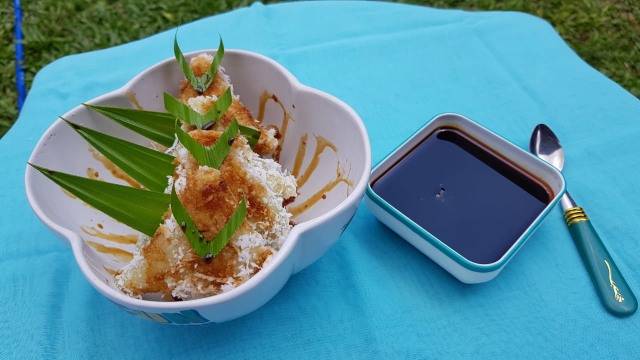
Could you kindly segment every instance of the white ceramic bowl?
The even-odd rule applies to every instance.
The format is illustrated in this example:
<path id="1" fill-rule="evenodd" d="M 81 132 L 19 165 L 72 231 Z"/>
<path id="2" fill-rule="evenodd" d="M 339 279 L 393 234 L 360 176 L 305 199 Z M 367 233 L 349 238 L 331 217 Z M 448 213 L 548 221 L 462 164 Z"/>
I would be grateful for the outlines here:
<path id="1" fill-rule="evenodd" d="M 372 171 L 371 184 L 367 190 L 365 200 L 367 206 L 377 218 L 463 283 L 479 283 L 489 281 L 499 274 L 549 213 L 565 191 L 564 178 L 557 169 L 489 130 L 463 116 L 456 114 L 443 114 L 436 117 L 413 135 L 378 164 Z M 424 140 L 442 129 L 451 129 L 466 136 L 485 151 L 475 153 L 472 157 L 455 155 L 455 161 L 449 159 L 446 151 L 435 153 L 430 149 L 456 148 L 455 153 L 460 154 L 462 148 L 470 149 L 469 142 L 454 146 L 451 139 L 440 141 L 449 143 L 444 147 L 422 147 L 429 150 L 414 152 Z M 522 185 L 508 185 L 517 183 L 513 174 L 528 174 L 526 178 L 535 179 L 539 189 L 545 193 L 546 201 L 537 203 L 532 194 L 526 195 Z M 374 183 L 401 166 L 421 167 L 418 171 L 407 177 L 407 171 L 396 173 L 394 187 L 378 192 Z M 443 163 L 442 167 L 433 171 L 427 164 Z M 473 164 L 462 160 L 476 158 Z M 434 227 L 421 226 L 420 222 Z"/>
<path id="2" fill-rule="evenodd" d="M 81 271 L 96 289 L 114 303 L 128 312 L 163 323 L 190 324 L 227 321 L 244 315 L 262 306 L 280 290 L 291 275 L 307 267 L 323 255 L 337 240 L 358 208 L 367 185 L 371 167 L 371 151 L 367 132 L 360 118 L 349 106 L 332 96 L 301 84 L 283 67 L 269 58 L 248 51 L 226 50 L 222 65 L 231 79 L 235 92 L 256 117 L 263 107 L 264 123 L 282 127 L 285 118 L 289 117 L 280 163 L 292 171 L 301 138 L 307 134 L 308 138 L 302 169 L 309 167 L 317 145 L 316 139 L 321 136 L 334 146 L 325 148 L 310 179 L 299 189 L 298 204 L 310 198 L 338 176 L 344 178 L 320 200 L 294 219 L 297 223 L 275 258 L 263 269 L 241 286 L 222 294 L 202 299 L 177 302 L 166 302 L 136 299 L 126 296 L 114 287 L 113 273 L 127 262 L 119 255 L 133 252 L 134 245 L 117 243 L 120 236 L 137 233 L 67 194 L 31 167 L 27 167 L 25 178 L 27 196 L 33 210 L 45 225 L 69 242 Z M 43 134 L 28 162 L 51 169 L 84 176 L 96 170 L 105 181 L 120 183 L 91 152 L 88 144 L 61 120 L 57 121 Z M 92 104 L 133 108 L 134 103 L 147 110 L 164 111 L 163 91 L 177 96 L 180 80 L 184 78 L 175 60 L 171 58 L 150 67 L 119 89 L 87 102 Z M 70 121 L 135 142 L 147 145 L 149 141 L 80 105 L 62 116 Z M 203 52 L 212 53 L 216 50 L 205 50 L 186 54 L 187 60 Z"/>

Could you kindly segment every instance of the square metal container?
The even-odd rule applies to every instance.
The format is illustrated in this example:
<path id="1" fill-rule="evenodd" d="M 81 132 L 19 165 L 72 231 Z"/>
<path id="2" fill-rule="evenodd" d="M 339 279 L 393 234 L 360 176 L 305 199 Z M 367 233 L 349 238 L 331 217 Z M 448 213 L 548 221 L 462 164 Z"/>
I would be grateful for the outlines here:
<path id="1" fill-rule="evenodd" d="M 383 223 L 462 282 L 467 283 L 479 283 L 491 280 L 501 271 L 545 218 L 565 191 L 565 182 L 561 173 L 552 166 L 480 125 L 465 117 L 457 114 L 448 113 L 437 116 L 419 130 L 384 159 L 373 169 L 365 197 L 365 202 L 373 214 Z M 454 242 L 446 242 L 434 235 L 435 229 L 441 224 L 433 225 L 434 229 L 419 225 L 416 219 L 422 210 L 420 206 L 413 206 L 404 213 L 389 203 L 393 200 L 389 195 L 381 195 L 374 190 L 377 182 L 413 153 L 424 140 L 443 129 L 447 129 L 464 134 L 487 153 L 482 156 L 492 161 L 498 161 L 502 164 L 506 164 L 529 182 L 533 181 L 545 189 L 546 199 L 548 199 L 522 218 L 513 236 L 507 235 L 499 245 L 493 245 L 494 236 L 485 230 L 479 230 L 473 234 L 473 239 L 464 239 L 456 238 Z M 489 221 L 483 223 L 485 217 L 493 216 L 491 224 L 495 221 L 496 213 L 507 211 L 514 204 L 497 196 L 495 202 L 488 204 L 476 204 L 472 200 L 466 199 L 464 210 L 466 217 L 471 210 L 475 215 L 473 219 L 487 225 Z M 477 178 L 471 169 L 457 180 L 456 183 L 467 183 L 471 187 L 477 187 Z M 470 226 L 470 231 L 476 231 L 463 216 L 459 219 L 453 215 L 451 224 L 446 226 L 461 227 Z M 477 252 L 494 251 L 496 255 L 488 261 L 479 261 L 472 249 L 481 249 Z M 410 191 L 409 179 L 404 187 L 405 177 L 396 177 L 397 191 Z M 510 226 L 515 222 L 509 219 L 508 224 L 498 220 L 496 227 L 499 234 L 502 225 Z M 454 188 L 446 196 L 463 196 L 464 192 L 456 193 Z M 464 249 L 466 241 L 475 243 L 469 245 L 472 250 L 457 250 L 453 248 Z M 435 192 L 434 197 L 445 196 L 445 185 L 441 185 L 442 194 Z M 438 156 L 446 156 L 446 154 L 434 154 Z M 408 192 L 405 197 L 413 195 Z M 424 193 L 419 200 L 423 201 Z M 424 201 L 435 201 L 433 198 Z M 460 244 L 455 246 L 447 244 Z"/>

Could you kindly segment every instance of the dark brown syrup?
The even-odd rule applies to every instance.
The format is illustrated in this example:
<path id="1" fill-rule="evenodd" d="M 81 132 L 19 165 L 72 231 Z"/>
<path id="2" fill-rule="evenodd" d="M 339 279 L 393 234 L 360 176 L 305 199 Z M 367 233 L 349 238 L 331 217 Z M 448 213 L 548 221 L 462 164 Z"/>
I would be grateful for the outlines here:
<path id="1" fill-rule="evenodd" d="M 487 148 L 462 131 L 454 128 L 439 128 L 424 139 L 395 164 L 372 183 L 372 190 L 396 209 L 465 258 L 478 264 L 490 264 L 500 259 L 552 199 L 551 192 L 536 178 Z"/>

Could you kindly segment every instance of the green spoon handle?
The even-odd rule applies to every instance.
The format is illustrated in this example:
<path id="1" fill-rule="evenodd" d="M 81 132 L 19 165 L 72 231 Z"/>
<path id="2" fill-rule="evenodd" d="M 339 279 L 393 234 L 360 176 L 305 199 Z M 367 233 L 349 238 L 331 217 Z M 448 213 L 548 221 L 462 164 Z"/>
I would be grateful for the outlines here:
<path id="1" fill-rule="evenodd" d="M 605 308 L 613 314 L 622 317 L 632 315 L 636 310 L 638 305 L 636 298 L 611 257 L 582 208 L 574 207 L 565 211 L 564 215 L 570 232 L 587 269 L 601 301 Z"/>

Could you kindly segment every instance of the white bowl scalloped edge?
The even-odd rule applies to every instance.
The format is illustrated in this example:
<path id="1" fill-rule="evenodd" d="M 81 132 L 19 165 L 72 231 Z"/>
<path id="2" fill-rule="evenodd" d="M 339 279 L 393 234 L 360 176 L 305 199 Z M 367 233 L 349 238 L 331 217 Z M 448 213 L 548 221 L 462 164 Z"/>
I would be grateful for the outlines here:
<path id="1" fill-rule="evenodd" d="M 164 302 L 130 298 L 113 286 L 113 275 L 107 270 L 122 267 L 124 263 L 111 255 L 96 251 L 87 241 L 105 245 L 104 241 L 81 230 L 101 224 L 105 232 L 123 234 L 136 232 L 65 193 L 55 184 L 27 165 L 25 176 L 26 193 L 32 209 L 45 225 L 70 244 L 75 258 L 83 274 L 98 291 L 123 310 L 149 320 L 173 324 L 198 324 L 227 321 L 250 313 L 269 301 L 285 284 L 291 275 L 307 267 L 321 257 L 337 240 L 359 207 L 369 179 L 371 167 L 371 149 L 365 126 L 353 109 L 335 97 L 302 84 L 281 65 L 263 55 L 241 50 L 226 50 L 222 65 L 230 77 L 235 92 L 255 116 L 262 104 L 264 111 L 264 123 L 280 126 L 286 115 L 290 117 L 279 163 L 291 171 L 301 137 L 308 133 L 309 140 L 303 167 L 309 164 L 318 135 L 333 143 L 337 151 L 325 150 L 320 158 L 320 163 L 309 180 L 299 191 L 299 202 L 310 197 L 339 174 L 346 179 L 326 194 L 326 198 L 317 203 L 295 219 L 297 223 L 277 255 L 260 271 L 245 283 L 225 293 L 202 299 L 176 302 Z M 89 168 L 101 169 L 103 180 L 118 182 L 89 151 L 89 145 L 59 118 L 46 131 L 34 149 L 28 162 L 56 170 L 85 176 Z M 131 107 L 133 98 L 145 110 L 164 111 L 162 92 L 177 96 L 180 80 L 184 78 L 174 58 L 170 58 L 143 71 L 121 88 L 89 101 L 90 104 Z M 149 144 L 147 140 L 80 105 L 63 115 L 65 119 L 142 144 Z M 204 52 L 212 53 L 216 50 L 203 50 L 186 54 L 187 59 Z M 264 93 L 276 95 L 277 102 L 272 97 L 265 102 Z M 129 245 L 123 249 L 132 251 L 134 245 Z"/>

